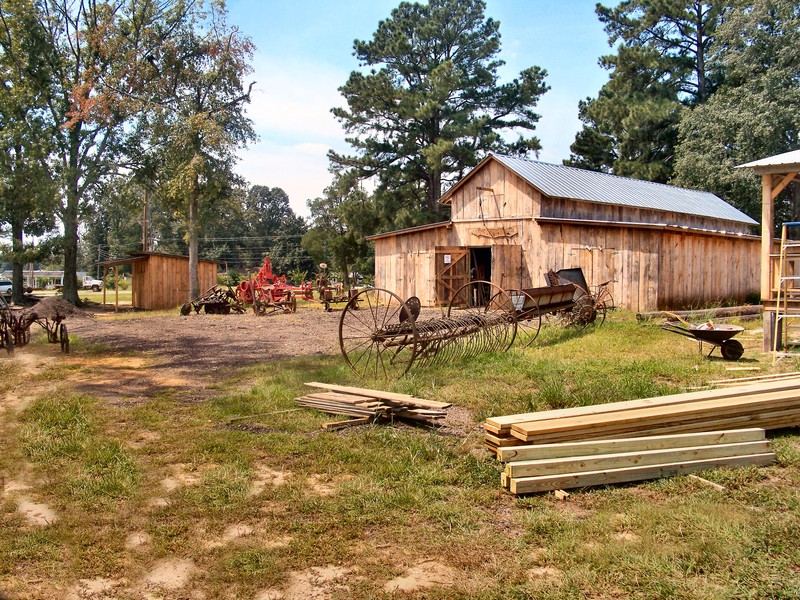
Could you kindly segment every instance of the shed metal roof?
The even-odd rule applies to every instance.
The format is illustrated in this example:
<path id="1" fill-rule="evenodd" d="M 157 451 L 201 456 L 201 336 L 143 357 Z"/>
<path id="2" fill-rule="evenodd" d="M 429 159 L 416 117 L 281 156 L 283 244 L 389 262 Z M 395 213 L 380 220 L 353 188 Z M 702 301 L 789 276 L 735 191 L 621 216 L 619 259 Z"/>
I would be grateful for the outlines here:
<path id="1" fill-rule="evenodd" d="M 493 157 L 523 178 L 547 196 L 686 214 L 757 225 L 756 221 L 712 193 L 628 178 L 603 173 L 496 154 L 492 154 L 487 159 Z"/>
<path id="2" fill-rule="evenodd" d="M 757 169 L 767 167 L 797 167 L 800 163 L 800 149 L 753 161 L 741 165 L 737 165 L 736 168 L 744 168 Z"/>

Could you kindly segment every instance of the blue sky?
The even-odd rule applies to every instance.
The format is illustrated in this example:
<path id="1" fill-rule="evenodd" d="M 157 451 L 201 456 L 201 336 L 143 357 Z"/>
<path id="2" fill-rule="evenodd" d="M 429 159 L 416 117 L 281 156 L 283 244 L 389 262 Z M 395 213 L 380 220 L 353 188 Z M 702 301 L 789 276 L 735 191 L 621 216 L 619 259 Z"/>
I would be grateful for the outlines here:
<path id="1" fill-rule="evenodd" d="M 257 81 L 248 111 L 260 139 L 241 152 L 238 170 L 250 183 L 285 189 L 294 212 L 308 216 L 306 200 L 320 196 L 330 181 L 326 152 L 331 148 L 346 152 L 345 134 L 329 109 L 345 104 L 337 89 L 359 65 L 352 54 L 354 39 L 370 40 L 380 20 L 386 19 L 401 0 L 228 0 L 229 21 L 253 39 L 257 48 L 252 79 Z M 579 99 L 595 96 L 609 75 L 596 64 L 599 57 L 612 51 L 594 11 L 595 0 L 487 0 L 486 16 L 499 21 L 502 42 L 500 58 L 507 63 L 500 72 L 501 82 L 509 80 L 525 68 L 536 65 L 547 69 L 549 90 L 541 99 L 536 111 L 542 115 L 536 133 L 543 145 L 540 160 L 556 163 L 569 156 L 569 148 L 579 127 L 577 108 Z"/>

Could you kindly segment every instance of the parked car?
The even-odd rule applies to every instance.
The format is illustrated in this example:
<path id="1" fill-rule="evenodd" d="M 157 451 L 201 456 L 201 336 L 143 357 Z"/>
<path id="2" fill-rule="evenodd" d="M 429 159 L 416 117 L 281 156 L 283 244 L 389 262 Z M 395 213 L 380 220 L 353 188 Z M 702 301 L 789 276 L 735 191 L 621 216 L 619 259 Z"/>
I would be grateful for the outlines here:
<path id="1" fill-rule="evenodd" d="M 12 294 L 12 281 L 5 279 L 0 279 L 0 294 L 10 297 Z"/>

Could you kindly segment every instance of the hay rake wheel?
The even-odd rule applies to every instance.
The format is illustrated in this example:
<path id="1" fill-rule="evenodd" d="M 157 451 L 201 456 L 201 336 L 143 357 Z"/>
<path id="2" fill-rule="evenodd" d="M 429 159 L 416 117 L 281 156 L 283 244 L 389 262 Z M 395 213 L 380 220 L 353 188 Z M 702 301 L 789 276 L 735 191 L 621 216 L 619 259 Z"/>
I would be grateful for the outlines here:
<path id="1" fill-rule="evenodd" d="M 452 297 L 447 314 L 447 318 L 470 317 L 479 319 L 480 326 L 475 331 L 465 335 L 459 335 L 461 347 L 458 358 L 462 356 L 473 356 L 483 352 L 508 350 L 515 340 L 518 325 L 514 305 L 508 292 L 491 282 L 478 280 L 463 285 Z"/>
<path id="2" fill-rule="evenodd" d="M 340 347 L 347 363 L 355 372 L 364 377 L 387 378 L 399 378 L 408 371 L 416 358 L 419 341 L 415 320 L 407 316 L 412 314 L 411 308 L 395 294 L 387 290 L 377 288 L 361 291 L 349 301 L 342 313 L 339 326 L 339 335 Z"/>
<path id="3" fill-rule="evenodd" d="M 531 293 L 523 289 L 513 289 L 508 292 L 513 306 L 516 312 L 517 322 L 517 332 L 516 337 L 519 344 L 523 347 L 529 347 L 539 335 L 542 324 L 542 313 L 539 306 L 538 301 Z"/>

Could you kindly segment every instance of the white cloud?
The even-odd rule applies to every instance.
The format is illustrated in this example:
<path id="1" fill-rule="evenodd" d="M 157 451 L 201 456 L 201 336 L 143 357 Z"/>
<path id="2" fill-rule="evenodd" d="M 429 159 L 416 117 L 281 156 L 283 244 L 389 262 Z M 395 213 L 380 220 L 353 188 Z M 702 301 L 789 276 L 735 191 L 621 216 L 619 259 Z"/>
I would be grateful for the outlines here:
<path id="1" fill-rule="evenodd" d="M 248 117 L 253 121 L 260 140 L 240 153 L 240 160 L 237 171 L 252 184 L 280 187 L 289 194 L 291 208 L 298 214 L 308 216 L 307 200 L 321 196 L 325 187 L 332 181 L 328 168 L 327 151 L 332 148 L 345 149 L 344 132 L 329 110 L 345 103 L 336 88 L 346 80 L 347 73 L 320 62 L 297 60 L 276 61 L 263 59 L 256 62 L 253 79 L 257 81 L 248 110 Z"/>
<path id="2" fill-rule="evenodd" d="M 288 195 L 291 208 L 297 215 L 308 216 L 309 212 L 305 201 L 321 196 L 325 187 L 329 185 L 331 181 L 326 154 L 328 147 L 320 144 L 303 143 L 294 145 L 284 145 L 263 143 L 252 148 L 242 155 L 236 171 L 253 184 L 282 188 Z"/>

